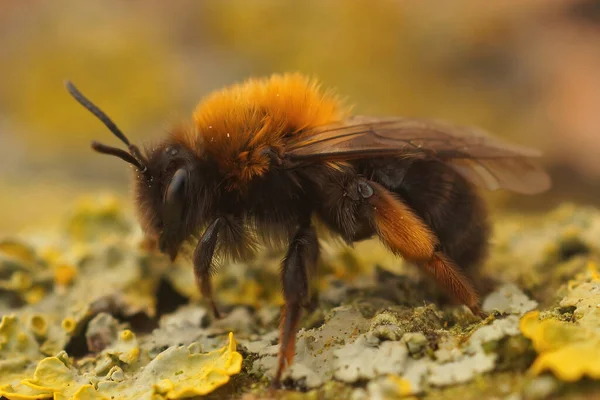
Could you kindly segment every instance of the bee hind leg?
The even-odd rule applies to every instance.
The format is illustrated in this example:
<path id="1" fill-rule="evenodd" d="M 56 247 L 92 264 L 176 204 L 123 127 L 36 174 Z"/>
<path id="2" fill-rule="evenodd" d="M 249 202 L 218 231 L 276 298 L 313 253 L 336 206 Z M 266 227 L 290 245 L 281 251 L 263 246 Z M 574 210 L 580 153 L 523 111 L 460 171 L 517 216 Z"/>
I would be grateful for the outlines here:
<path id="1" fill-rule="evenodd" d="M 469 280 L 452 260 L 439 250 L 439 243 L 438 239 L 421 218 L 414 213 L 401 199 L 391 193 L 379 184 L 368 181 L 368 185 L 371 189 L 367 199 L 372 208 L 372 221 L 377 234 L 382 242 L 394 253 L 419 266 L 452 296 L 465 305 L 477 316 L 485 316 L 479 308 L 479 296 Z"/>
<path id="2" fill-rule="evenodd" d="M 335 184 L 323 185 L 328 191 L 324 193 L 319 216 L 348 242 L 354 242 L 376 235 L 392 252 L 410 262 L 419 266 L 429 275 L 447 292 L 461 303 L 469 307 L 474 314 L 482 316 L 479 306 L 479 298 L 472 284 L 451 259 L 440 250 L 438 238 L 419 216 L 395 194 L 389 191 L 378 183 L 357 175 L 347 174 L 343 179 L 339 179 L 343 184 Z"/>
<path id="3" fill-rule="evenodd" d="M 303 308 L 308 306 L 310 301 L 309 274 L 315 268 L 319 254 L 319 248 L 316 231 L 310 223 L 306 223 L 296 233 L 292 239 L 282 265 L 281 277 L 285 302 L 281 315 L 280 334 L 280 348 L 278 357 L 277 370 L 271 386 L 275 388 L 279 387 L 284 369 L 292 363 L 295 353 L 296 336 L 299 322 Z"/>

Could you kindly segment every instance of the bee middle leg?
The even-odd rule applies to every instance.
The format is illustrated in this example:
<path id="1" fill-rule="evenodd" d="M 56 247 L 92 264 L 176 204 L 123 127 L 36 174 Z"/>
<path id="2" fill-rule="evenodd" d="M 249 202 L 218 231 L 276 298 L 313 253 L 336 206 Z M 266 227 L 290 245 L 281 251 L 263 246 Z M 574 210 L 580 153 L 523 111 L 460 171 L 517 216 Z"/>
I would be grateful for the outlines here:
<path id="1" fill-rule="evenodd" d="M 292 363 L 295 352 L 296 335 L 302 309 L 309 306 L 310 300 L 309 273 L 315 268 L 319 254 L 319 248 L 316 230 L 309 222 L 305 222 L 298 230 L 292 239 L 282 264 L 281 277 L 285 302 L 281 317 L 280 334 L 280 347 L 276 374 L 272 383 L 272 387 L 278 387 L 286 366 Z"/>

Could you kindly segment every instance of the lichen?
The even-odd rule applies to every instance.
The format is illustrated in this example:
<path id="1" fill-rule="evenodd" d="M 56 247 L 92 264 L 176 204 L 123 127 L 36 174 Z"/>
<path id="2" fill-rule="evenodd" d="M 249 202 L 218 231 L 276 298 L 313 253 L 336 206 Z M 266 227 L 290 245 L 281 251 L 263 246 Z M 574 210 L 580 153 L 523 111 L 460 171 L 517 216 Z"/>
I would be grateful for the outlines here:
<path id="1" fill-rule="evenodd" d="M 367 387 L 369 398 L 375 400 L 383 400 L 397 398 L 405 398 L 413 394 L 417 393 L 411 382 L 404 378 L 399 377 L 395 375 L 389 375 L 384 378 L 370 382 Z"/>
<path id="2" fill-rule="evenodd" d="M 348 344 L 334 352 L 336 359 L 334 363 L 335 374 L 335 378 L 345 382 L 351 383 L 359 380 L 372 379 L 379 375 L 390 374 L 399 374 L 403 372 L 408 355 L 406 347 L 398 343 L 387 341 L 380 344 L 370 342 L 366 336 L 362 336 L 351 344 Z"/>
<path id="3" fill-rule="evenodd" d="M 522 321 L 521 328 L 523 334 L 532 340 L 535 348 L 539 355 L 532 366 L 530 372 L 537 374 L 549 369 L 559 378 L 566 381 L 576 381 L 586 376 L 600 380 L 600 367 L 597 362 L 600 357 L 600 336 L 583 328 L 560 321 L 550 319 L 542 321 L 538 320 L 539 314 L 534 312 L 525 316 Z"/>
<path id="4" fill-rule="evenodd" d="M 486 312 L 495 312 L 515 314 L 521 315 L 528 311 L 534 309 L 539 305 L 536 301 L 529 298 L 514 284 L 506 284 L 485 299 L 482 305 L 482 309 Z"/>
<path id="5" fill-rule="evenodd" d="M 126 374 L 118 367 L 113 368 L 104 378 L 100 378 L 81 373 L 77 368 L 73 366 L 64 352 L 54 357 L 45 358 L 38 363 L 32 378 L 23 379 L 17 384 L 0 382 L 0 394 L 10 399 L 82 399 L 86 398 L 97 399 L 119 398 L 136 399 L 177 399 L 207 394 L 228 382 L 231 376 L 241 371 L 242 357 L 236 350 L 236 343 L 231 333 L 228 345 L 212 352 L 200 354 L 190 351 L 192 347 L 174 346 L 164 351 L 143 367 Z M 129 342 L 135 339 L 129 331 L 123 331 L 120 339 L 124 342 Z M 135 361 L 130 352 L 121 361 L 127 364 Z"/>
<path id="6" fill-rule="evenodd" d="M 151 248 L 143 247 L 144 236 L 118 203 L 85 201 L 81 209 L 76 208 L 56 232 L 0 242 L 0 385 L 0 390 L 10 398 L 109 398 L 120 394 L 125 398 L 166 398 L 207 394 L 221 387 L 215 396 L 262 395 L 277 366 L 279 313 L 282 302 L 278 273 L 282 252 L 260 252 L 255 260 L 223 264 L 214 280 L 215 296 L 225 317 L 216 320 L 198 293 L 187 250 L 173 263 Z M 599 377 L 593 360 L 598 358 L 600 276 L 597 264 L 597 239 L 600 235 L 600 216 L 596 211 L 563 206 L 545 218 L 527 220 L 507 218 L 498 224 L 489 260 L 482 273 L 501 282 L 483 298 L 483 309 L 491 313 L 484 321 L 475 317 L 464 307 L 440 300 L 440 291 L 411 267 L 368 240 L 355 246 L 323 244 L 320 273 L 315 282 L 319 297 L 314 310 L 305 313 L 298 332 L 294 362 L 283 375 L 284 398 L 386 398 L 434 395 L 438 398 L 485 398 L 489 392 L 501 397 L 556 392 L 565 386 L 538 380 L 546 377 L 567 382 Z M 495 387 L 496 379 L 517 382 L 504 392 Z M 241 347 L 238 354 L 233 338 L 227 347 L 222 344 L 233 331 Z"/>
<path id="7" fill-rule="evenodd" d="M 86 197 L 79 199 L 72 213 L 66 221 L 66 231 L 70 238 L 74 240 L 87 242 L 94 241 L 110 236 L 127 234 L 131 229 L 129 222 L 122 211 L 122 207 L 116 197 L 111 195 L 106 195 L 98 198 Z"/>
<path id="8" fill-rule="evenodd" d="M 539 374 L 544 371 L 551 371 L 561 380 L 571 382 L 587 377 L 600 380 L 600 335 L 600 281 L 597 275 L 597 268 L 593 265 L 588 270 L 587 279 L 582 282 L 572 282 L 569 286 L 569 293 L 558 303 L 562 307 L 575 307 L 574 320 L 570 322 L 557 320 L 552 318 L 540 319 L 540 312 L 530 312 L 523 317 L 520 324 L 520 328 L 524 335 L 530 339 L 539 355 L 529 370 L 534 374 Z"/>

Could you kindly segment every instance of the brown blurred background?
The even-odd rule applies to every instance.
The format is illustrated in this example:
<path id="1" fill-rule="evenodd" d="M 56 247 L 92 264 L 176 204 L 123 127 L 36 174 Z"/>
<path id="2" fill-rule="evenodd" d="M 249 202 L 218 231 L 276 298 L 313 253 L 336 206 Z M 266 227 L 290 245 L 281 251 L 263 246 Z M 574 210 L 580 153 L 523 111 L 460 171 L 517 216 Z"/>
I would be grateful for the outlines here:
<path id="1" fill-rule="evenodd" d="M 286 71 L 300 71 L 318 76 L 326 86 L 333 86 L 353 104 L 357 113 L 445 118 L 462 124 L 476 125 L 518 143 L 536 146 L 546 151 L 545 163 L 553 174 L 554 188 L 544 196 L 511 198 L 500 195 L 504 205 L 540 211 L 566 200 L 597 204 L 600 191 L 600 9 L 599 0 L 513 0 L 500 2 L 415 0 L 409 1 L 271 1 L 113 0 L 100 2 L 0 0 L 0 235 L 18 232 L 29 226 L 50 223 L 70 208 L 78 195 L 112 192 L 126 198 L 130 172 L 121 161 L 92 153 L 88 144 L 93 137 L 114 145 L 119 143 L 103 126 L 68 96 L 62 83 L 68 78 L 105 110 L 136 143 L 158 138 L 174 123 L 189 116 L 195 104 L 209 91 L 248 77 Z"/>

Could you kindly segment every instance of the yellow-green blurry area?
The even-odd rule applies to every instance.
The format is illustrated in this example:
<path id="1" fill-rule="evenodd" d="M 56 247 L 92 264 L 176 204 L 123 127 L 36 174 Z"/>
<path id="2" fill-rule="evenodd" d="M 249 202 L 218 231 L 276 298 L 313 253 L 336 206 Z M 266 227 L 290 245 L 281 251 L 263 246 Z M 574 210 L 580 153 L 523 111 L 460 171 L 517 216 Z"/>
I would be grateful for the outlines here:
<path id="1" fill-rule="evenodd" d="M 486 3 L 470 0 L 447 3 L 431 1 L 199 1 L 124 1 L 80 2 L 62 0 L 30 3 L 5 0 L 0 1 L 0 189 L 0 233 L 7 234 L 50 219 L 80 193 L 109 190 L 126 197 L 127 167 L 117 160 L 93 154 L 88 145 L 93 138 L 116 144 L 106 129 L 67 95 L 62 82 L 69 78 L 100 105 L 136 143 L 146 143 L 164 135 L 172 125 L 188 119 L 196 103 L 213 89 L 253 76 L 263 76 L 274 72 L 299 71 L 318 77 L 325 86 L 336 88 L 360 114 L 399 115 L 447 119 L 460 124 L 475 125 L 518 143 L 533 145 L 544 150 L 557 182 L 548 199 L 570 195 L 586 201 L 596 201 L 595 183 L 600 175 L 598 157 L 600 78 L 596 72 L 600 66 L 598 13 L 595 1 L 517 1 Z M 528 204 L 544 203 L 526 198 Z"/>

